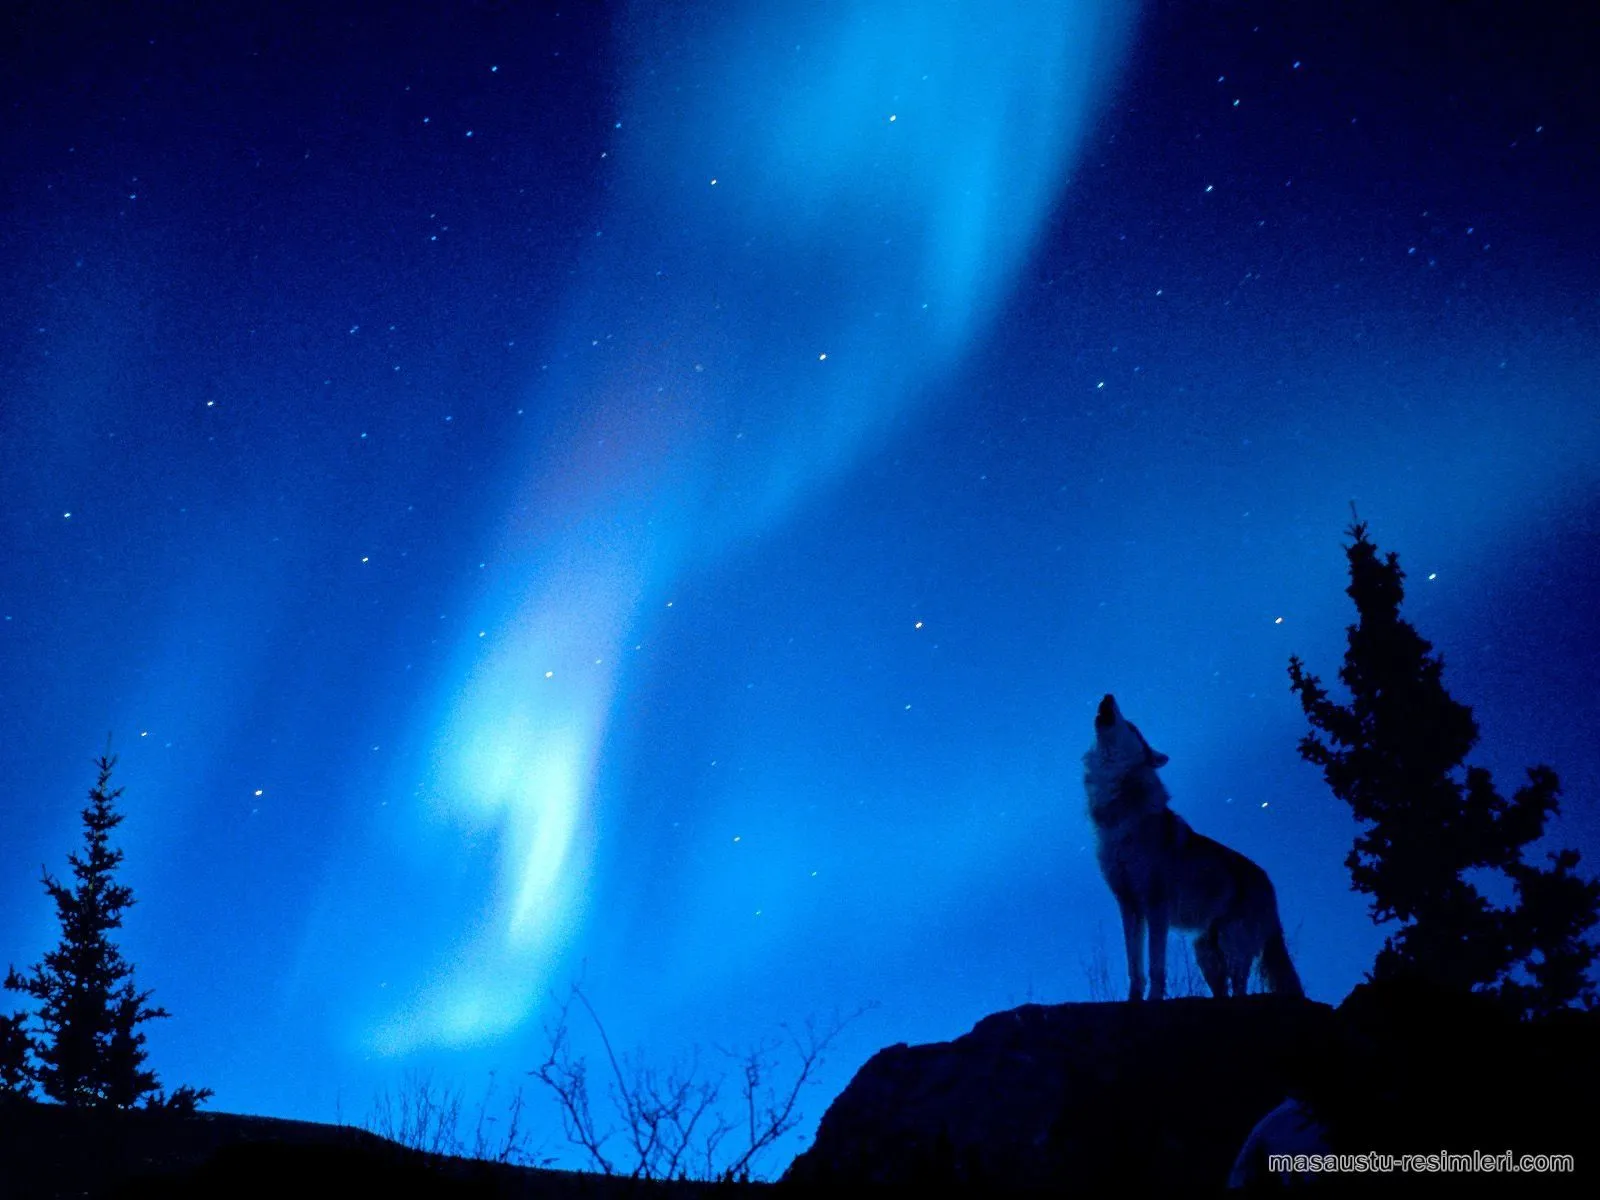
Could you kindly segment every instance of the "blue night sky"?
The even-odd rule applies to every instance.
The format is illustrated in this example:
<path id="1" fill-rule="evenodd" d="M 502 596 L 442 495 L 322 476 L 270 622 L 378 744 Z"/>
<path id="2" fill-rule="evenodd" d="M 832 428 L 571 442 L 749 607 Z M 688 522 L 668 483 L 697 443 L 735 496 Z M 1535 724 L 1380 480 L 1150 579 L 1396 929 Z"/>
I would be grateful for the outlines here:
<path id="1" fill-rule="evenodd" d="M 1599 859 L 1600 493 L 1600 109 L 1591 88 L 1596 36 L 1539 3 L 1276 3 L 926 2 L 370 6 L 26 4 L 8 9 L 0 150 L 0 962 L 32 963 L 57 933 L 37 867 L 61 870 L 108 730 L 119 753 L 132 910 L 122 946 L 172 1018 L 149 1030 L 162 1080 L 215 1087 L 218 1109 L 349 1120 L 412 1067 L 475 1085 L 538 1065 L 550 991 L 581 975 L 615 1040 L 659 1058 L 877 1001 L 845 1034 L 805 1107 L 808 1122 L 880 1045 L 950 1038 L 1001 1007 L 1085 998 L 1097 940 L 1123 989 L 1116 907 L 1095 866 L 1080 779 L 1095 703 L 1109 690 L 1161 751 L 1178 811 L 1269 870 L 1307 990 L 1338 1002 L 1380 944 L 1342 865 L 1355 826 L 1294 749 L 1304 725 L 1285 670 L 1291 652 L 1331 679 L 1350 617 L 1341 544 L 1351 501 L 1409 572 L 1408 615 L 1438 648 L 1504 788 L 1545 760 L 1566 785 L 1558 838 Z"/>

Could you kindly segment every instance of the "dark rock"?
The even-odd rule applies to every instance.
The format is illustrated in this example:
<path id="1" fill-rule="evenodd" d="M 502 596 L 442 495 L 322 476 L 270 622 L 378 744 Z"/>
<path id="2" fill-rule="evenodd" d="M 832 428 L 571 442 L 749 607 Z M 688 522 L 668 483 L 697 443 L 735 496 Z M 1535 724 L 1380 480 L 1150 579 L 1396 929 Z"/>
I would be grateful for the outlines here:
<path id="1" fill-rule="evenodd" d="M 1058 1194 L 1139 1194 L 1150 1187 L 1191 1193 L 1221 1188 L 1252 1126 L 1283 1099 L 1310 1057 L 1322 1057 L 1337 1032 L 1332 1008 L 1302 999 L 1262 995 L 1228 999 L 1176 999 L 1152 1004 L 1090 1003 L 1024 1007 L 990 1016 L 954 1042 L 883 1049 L 867 1063 L 825 1113 L 814 1144 L 791 1165 L 782 1183 L 806 1188 L 880 1186 L 998 1194 L 1049 1190 Z"/>

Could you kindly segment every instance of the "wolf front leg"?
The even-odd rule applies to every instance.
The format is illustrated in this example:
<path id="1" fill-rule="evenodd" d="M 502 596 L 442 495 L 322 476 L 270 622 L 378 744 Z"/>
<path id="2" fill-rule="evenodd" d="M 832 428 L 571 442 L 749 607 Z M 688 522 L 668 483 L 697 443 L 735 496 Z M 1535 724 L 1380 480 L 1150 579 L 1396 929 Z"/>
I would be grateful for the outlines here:
<path id="1" fill-rule="evenodd" d="M 1138 1001 L 1143 998 L 1145 983 L 1144 959 L 1146 924 L 1144 916 L 1135 902 L 1118 896 L 1121 914 L 1129 979 L 1129 1001 Z"/>
<path id="2" fill-rule="evenodd" d="M 1166 956 L 1169 921 L 1169 914 L 1165 903 L 1159 901 L 1150 905 L 1147 913 L 1149 950 L 1149 999 L 1160 1000 L 1165 997 L 1166 973 Z"/>

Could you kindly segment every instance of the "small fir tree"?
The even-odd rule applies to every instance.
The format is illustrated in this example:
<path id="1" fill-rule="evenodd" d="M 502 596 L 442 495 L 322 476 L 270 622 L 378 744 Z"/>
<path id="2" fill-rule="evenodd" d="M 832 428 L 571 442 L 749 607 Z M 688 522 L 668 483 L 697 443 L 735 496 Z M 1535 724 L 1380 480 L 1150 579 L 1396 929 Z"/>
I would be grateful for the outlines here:
<path id="1" fill-rule="evenodd" d="M 32 1083 L 29 1065 L 30 1041 L 26 1030 L 27 1012 L 19 1012 L 11 1015 L 0 1014 L 0 1105 L 9 1099 L 26 1098 L 31 1094 Z"/>
<path id="2" fill-rule="evenodd" d="M 4 985 L 37 1001 L 37 1029 L 28 1039 L 33 1061 L 26 1070 L 47 1097 L 67 1105 L 129 1107 L 158 1090 L 155 1074 L 145 1067 L 144 1035 L 137 1028 L 145 1022 L 170 1015 L 165 1010 L 146 1004 L 150 993 L 135 990 L 132 970 L 112 938 L 134 900 L 131 889 L 114 878 L 124 853 L 110 844 L 110 835 L 124 817 L 115 808 L 123 789 L 111 789 L 110 778 L 117 759 L 108 752 L 96 760 L 98 776 L 82 814 L 84 841 L 82 851 L 68 855 L 76 885 L 69 887 L 44 870 L 41 881 L 55 903 L 62 933 L 60 943 L 24 974 L 11 967 Z"/>
<path id="3" fill-rule="evenodd" d="M 1348 804 L 1363 827 L 1346 859 L 1355 890 L 1370 896 L 1375 923 L 1399 922 L 1400 929 L 1388 938 L 1373 969 L 1374 978 L 1418 977 L 1457 991 L 1483 990 L 1497 995 L 1522 1014 L 1537 1014 L 1596 1001 L 1590 970 L 1599 951 L 1589 935 L 1600 915 L 1600 882 L 1576 874 L 1579 853 L 1566 849 L 1550 855 L 1548 868 L 1524 861 L 1525 846 L 1543 836 L 1547 819 L 1558 812 L 1559 780 L 1547 766 L 1535 767 L 1509 801 L 1501 796 L 1486 768 L 1460 766 L 1480 735 L 1470 709 L 1452 698 L 1442 683 L 1443 661 L 1400 614 L 1404 575 L 1394 552 L 1381 557 L 1358 520 L 1349 532 L 1350 595 L 1358 611 L 1339 676 L 1351 695 L 1350 704 L 1338 705 L 1296 656 L 1289 663 L 1291 683 L 1313 728 L 1299 743 L 1302 757 L 1321 768 L 1333 793 Z M 1466 876 L 1472 870 L 1496 872 L 1509 881 L 1517 898 L 1510 907 L 1495 907 Z"/>

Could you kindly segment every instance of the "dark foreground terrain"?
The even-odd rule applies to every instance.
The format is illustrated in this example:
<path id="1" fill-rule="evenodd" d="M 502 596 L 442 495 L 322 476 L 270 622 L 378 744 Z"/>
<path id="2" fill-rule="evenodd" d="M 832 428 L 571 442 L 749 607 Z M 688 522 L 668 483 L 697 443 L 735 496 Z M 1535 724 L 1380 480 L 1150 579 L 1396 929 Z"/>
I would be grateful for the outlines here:
<path id="1" fill-rule="evenodd" d="M 260 1195 L 305 1200 L 310 1197 L 420 1197 L 549 1200 L 719 1196 L 770 1188 L 760 1185 L 666 1184 L 429 1155 L 356 1128 L 224 1113 L 72 1112 L 56 1106 L 26 1102 L 0 1107 L 0 1197 L 4 1200 L 55 1200 L 59 1198 L 188 1198 Z"/>
<path id="2" fill-rule="evenodd" d="M 0 1107 L 0 1198 L 321 1196 L 534 1198 L 695 1197 L 747 1193 L 842 1200 L 858 1195 L 1075 1197 L 1224 1194 L 1231 1167 L 1255 1124 L 1289 1096 L 1319 1114 L 1319 1134 L 1331 1152 L 1567 1154 L 1577 1170 L 1565 1175 L 1326 1176 L 1294 1182 L 1319 1194 L 1594 1195 L 1595 1091 L 1600 1075 L 1600 1012 L 1566 1012 L 1539 1022 L 1516 1021 L 1477 1001 L 1365 984 L 1336 1009 L 1307 1000 L 1269 996 L 1128 1003 L 1032 1005 L 990 1016 L 953 1042 L 887 1048 L 869 1059 L 823 1116 L 814 1144 L 793 1162 L 778 1185 L 640 1181 L 428 1155 L 355 1128 L 218 1113 L 78 1112 L 27 1102 Z"/>

